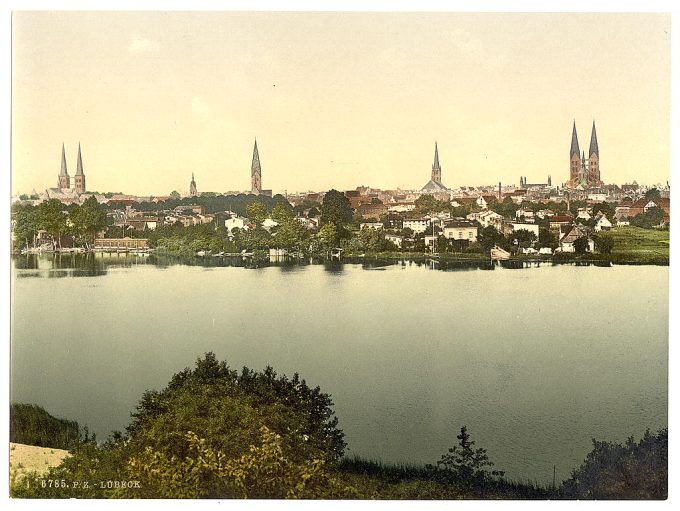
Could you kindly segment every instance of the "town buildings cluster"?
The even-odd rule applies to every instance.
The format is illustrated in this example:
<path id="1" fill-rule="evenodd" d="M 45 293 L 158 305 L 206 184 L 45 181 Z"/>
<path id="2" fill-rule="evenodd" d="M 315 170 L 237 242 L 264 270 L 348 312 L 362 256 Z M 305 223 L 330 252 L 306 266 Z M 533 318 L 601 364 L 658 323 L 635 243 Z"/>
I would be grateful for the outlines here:
<path id="1" fill-rule="evenodd" d="M 415 190 L 385 190 L 362 186 L 343 192 L 361 228 L 386 229 L 386 238 L 399 248 L 405 239 L 395 231 L 407 229 L 415 235 L 424 235 L 426 246 L 433 246 L 438 235 L 452 240 L 476 242 L 481 228 L 492 226 L 507 237 L 522 229 L 539 238 L 539 224 L 548 225 L 560 241 L 560 250 L 572 251 L 573 240 L 616 225 L 628 225 L 631 218 L 657 207 L 664 211 L 663 223 L 670 219 L 670 189 L 668 185 L 656 185 L 658 196 L 644 198 L 648 188 L 637 184 L 605 184 L 601 178 L 599 145 L 594 121 L 592 127 L 588 156 L 580 150 L 576 126 L 574 121 L 569 156 L 569 179 L 561 186 L 554 186 L 550 174 L 545 183 L 529 183 L 526 176 L 520 176 L 518 185 L 508 184 L 448 187 L 443 182 L 437 141 L 435 145 L 430 179 L 422 188 Z M 215 220 L 215 214 L 207 214 L 201 205 L 184 205 L 147 213 L 139 205 L 145 202 L 162 203 L 178 196 L 141 196 L 91 193 L 86 190 L 81 150 L 79 145 L 73 188 L 68 173 L 64 145 L 57 187 L 23 200 L 35 204 L 53 198 L 67 204 L 79 204 L 93 195 L 98 202 L 115 206 L 108 211 L 112 225 L 135 231 L 152 230 L 162 225 L 180 224 L 186 226 L 209 223 Z M 426 194 L 455 208 L 465 207 L 469 214 L 453 218 L 449 212 L 424 215 L 416 213 L 416 201 Z M 253 148 L 250 195 L 272 197 L 272 190 L 262 188 L 262 167 L 256 139 Z M 285 198 L 292 206 L 321 205 L 325 192 L 287 193 Z M 254 227 L 250 221 L 229 210 L 217 215 L 231 233 L 234 228 L 247 229 Z M 320 225 L 319 209 L 311 206 L 300 211 L 297 218 L 307 229 L 316 230 Z M 514 217 L 504 217 L 493 210 L 493 204 L 509 200 L 518 207 Z M 567 203 L 566 214 L 557 215 L 547 207 L 539 209 L 521 207 L 525 204 Z M 604 202 L 617 204 L 614 213 L 610 219 L 600 211 L 593 217 L 593 206 Z M 569 202 L 580 201 L 586 204 L 575 217 L 569 210 Z M 188 197 L 200 197 L 193 172 Z M 277 225 L 270 218 L 264 226 L 267 230 Z M 316 214 L 308 213 L 316 208 Z"/>

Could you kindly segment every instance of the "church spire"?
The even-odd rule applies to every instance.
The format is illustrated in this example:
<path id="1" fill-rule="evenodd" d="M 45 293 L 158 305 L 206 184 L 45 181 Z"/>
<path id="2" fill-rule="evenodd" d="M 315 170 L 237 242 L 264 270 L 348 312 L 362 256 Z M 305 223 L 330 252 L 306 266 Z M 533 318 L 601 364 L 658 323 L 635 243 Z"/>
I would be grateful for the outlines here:
<path id="1" fill-rule="evenodd" d="M 198 196 L 197 189 L 194 174 L 192 171 L 192 178 L 191 178 L 189 194 L 192 197 Z"/>
<path id="2" fill-rule="evenodd" d="M 581 151 L 579 150 L 579 146 L 577 134 L 575 124 L 575 120 L 574 120 L 572 136 L 570 156 L 573 156 L 575 153 L 578 157 L 580 155 Z"/>
<path id="3" fill-rule="evenodd" d="M 593 124 L 592 128 L 590 144 L 589 155 L 596 154 L 599 158 L 599 150 L 598 146 L 596 130 L 595 126 L 595 122 L 593 119 Z"/>
<path id="4" fill-rule="evenodd" d="M 84 175 L 83 168 L 82 160 L 80 142 L 78 146 L 77 167 L 76 174 L 74 175 Z"/>
<path id="5" fill-rule="evenodd" d="M 433 170 L 441 170 L 439 162 L 438 150 L 437 143 L 435 140 L 435 152 L 434 157 Z"/>
<path id="6" fill-rule="evenodd" d="M 262 191 L 261 174 L 261 167 L 257 143 L 257 140 L 255 139 L 252 162 L 251 167 L 251 192 L 254 194 L 258 194 Z"/>
<path id="7" fill-rule="evenodd" d="M 61 165 L 60 176 L 68 176 L 66 159 L 65 156 L 65 147 L 63 143 L 62 146 L 62 150 Z"/>

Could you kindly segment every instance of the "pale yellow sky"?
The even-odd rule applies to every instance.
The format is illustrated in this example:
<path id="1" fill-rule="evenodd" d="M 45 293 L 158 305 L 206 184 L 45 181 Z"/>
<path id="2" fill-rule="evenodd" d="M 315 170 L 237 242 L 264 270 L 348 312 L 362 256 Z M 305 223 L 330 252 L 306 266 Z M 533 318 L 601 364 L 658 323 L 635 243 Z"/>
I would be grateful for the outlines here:
<path id="1" fill-rule="evenodd" d="M 430 178 L 434 141 L 438 140 L 443 182 L 449 186 L 519 182 L 519 175 L 526 175 L 529 182 L 543 182 L 549 173 L 557 185 L 567 180 L 572 122 L 575 117 L 581 148 L 587 151 L 593 117 L 597 125 L 602 177 L 605 182 L 665 182 L 669 177 L 670 63 L 670 15 L 658 14 L 327 13 L 138 13 L 17 12 L 13 14 L 12 111 L 12 148 L 13 194 L 56 186 L 63 141 L 71 176 L 75 173 L 77 146 L 81 142 L 88 190 L 162 195 L 174 190 L 186 192 L 193 171 L 200 191 L 249 190 L 253 139 L 258 138 L 264 186 L 277 192 L 353 188 L 361 184 L 384 188 L 421 188 Z"/>

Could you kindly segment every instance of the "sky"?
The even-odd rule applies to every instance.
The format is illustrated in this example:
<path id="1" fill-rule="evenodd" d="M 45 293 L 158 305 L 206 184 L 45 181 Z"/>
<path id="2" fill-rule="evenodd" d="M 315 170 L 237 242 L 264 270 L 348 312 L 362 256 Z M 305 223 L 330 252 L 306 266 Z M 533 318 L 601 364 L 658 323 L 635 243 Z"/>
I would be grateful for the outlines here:
<path id="1" fill-rule="evenodd" d="M 79 142 L 89 190 L 159 195 L 187 193 L 193 172 L 199 192 L 249 190 L 253 143 L 257 137 L 264 187 L 277 193 L 352 188 L 363 185 L 386 189 L 418 189 L 428 181 L 437 140 L 444 184 L 450 187 L 519 182 L 520 175 L 532 182 L 564 183 L 568 178 L 572 124 L 575 119 L 581 149 L 588 150 L 593 119 L 597 127 L 602 179 L 607 183 L 666 183 L 670 173 L 670 14 L 560 13 L 528 14 L 465 13 L 145 12 L 14 12 L 12 19 L 12 194 L 57 186 L 63 142 L 70 175 L 74 176 Z"/>

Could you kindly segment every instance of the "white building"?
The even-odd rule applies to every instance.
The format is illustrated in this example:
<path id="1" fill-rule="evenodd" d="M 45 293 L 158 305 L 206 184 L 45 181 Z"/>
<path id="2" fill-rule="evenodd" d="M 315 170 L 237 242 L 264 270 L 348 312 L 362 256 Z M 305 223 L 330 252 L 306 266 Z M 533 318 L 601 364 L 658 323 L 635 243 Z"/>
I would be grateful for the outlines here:
<path id="1" fill-rule="evenodd" d="M 595 225 L 594 230 L 598 232 L 603 231 L 609 231 L 612 227 L 612 223 L 608 219 L 604 213 L 601 211 L 595 216 Z"/>
<path id="2" fill-rule="evenodd" d="M 520 230 L 525 230 L 534 234 L 538 239 L 539 233 L 539 225 L 532 223 L 508 222 L 508 223 L 512 228 L 512 232 L 516 232 Z"/>
<path id="3" fill-rule="evenodd" d="M 476 225 L 470 222 L 464 221 L 453 221 L 451 222 L 447 222 L 444 227 L 443 234 L 447 239 L 462 240 L 466 240 L 472 243 L 477 241 L 478 230 Z"/>
<path id="4" fill-rule="evenodd" d="M 230 218 L 225 220 L 224 224 L 230 234 L 236 228 L 248 230 L 249 228 L 249 220 L 246 218 L 238 216 L 233 216 Z"/>
<path id="5" fill-rule="evenodd" d="M 430 217 L 424 217 L 419 219 L 405 219 L 403 222 L 403 229 L 408 228 L 412 230 L 415 234 L 422 233 L 426 232 L 426 231 L 430 225 Z"/>

